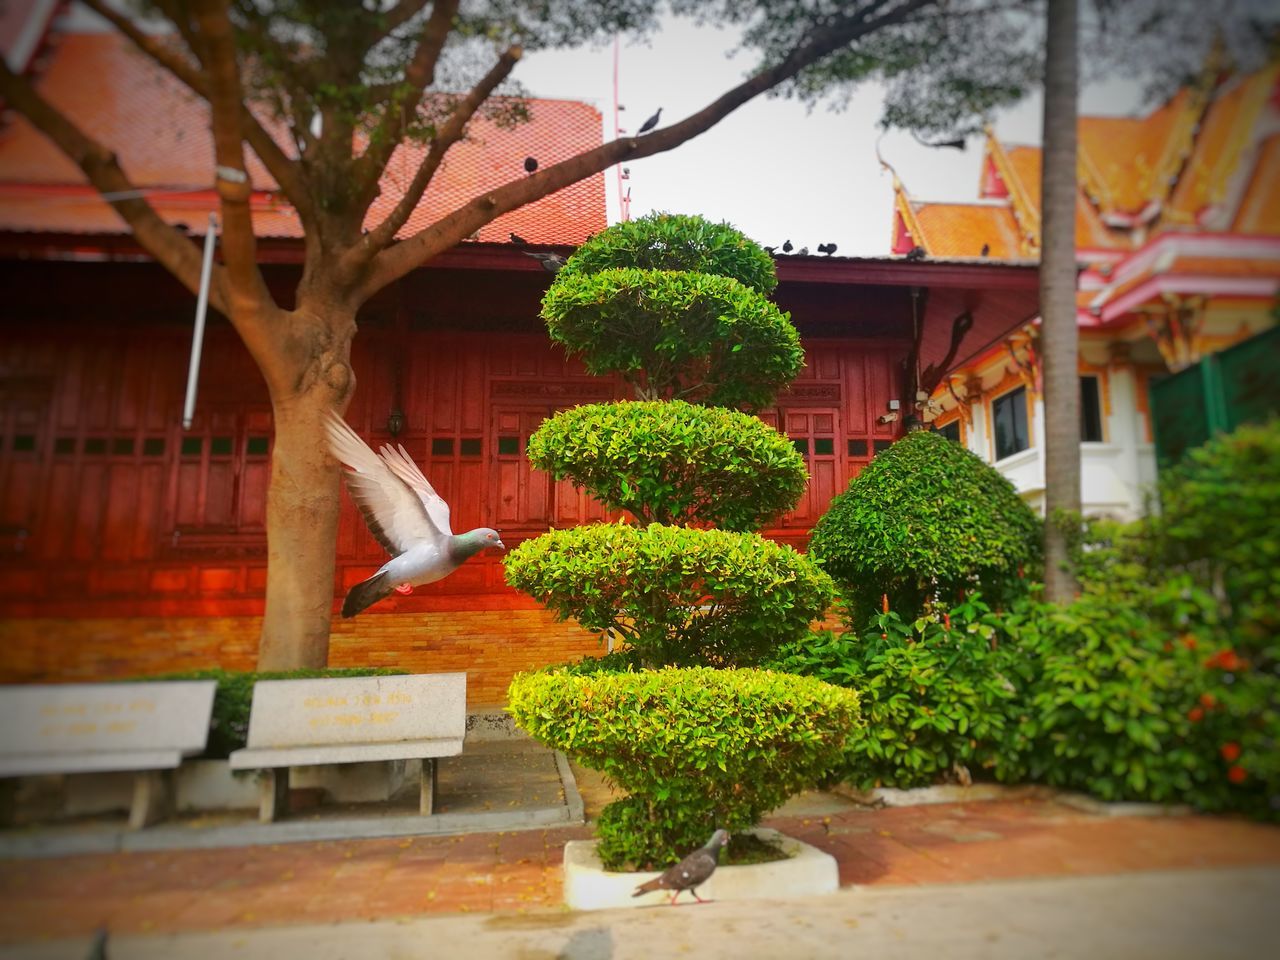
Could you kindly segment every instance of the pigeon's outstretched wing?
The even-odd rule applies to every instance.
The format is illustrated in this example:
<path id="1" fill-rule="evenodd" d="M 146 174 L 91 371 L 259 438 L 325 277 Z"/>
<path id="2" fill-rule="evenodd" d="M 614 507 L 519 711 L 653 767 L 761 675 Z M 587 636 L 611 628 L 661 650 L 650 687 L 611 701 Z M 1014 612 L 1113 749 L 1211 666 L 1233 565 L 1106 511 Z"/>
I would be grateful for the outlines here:
<path id="1" fill-rule="evenodd" d="M 348 488 L 364 516 L 371 533 L 391 556 L 399 556 L 416 544 L 425 542 L 442 544 L 447 535 L 447 505 L 445 509 L 445 529 L 441 529 L 427 509 L 422 495 L 398 475 L 386 461 L 376 455 L 341 418 L 331 412 L 326 424 L 331 453 L 339 460 L 352 469 L 345 474 Z M 434 499 L 444 504 L 414 466 L 413 471 Z"/>
<path id="2" fill-rule="evenodd" d="M 434 489 L 402 445 L 398 445 L 394 450 L 390 445 L 383 445 L 379 451 L 382 459 L 396 476 L 411 488 L 418 497 L 431 520 L 445 536 L 452 536 L 450 508 Z"/>

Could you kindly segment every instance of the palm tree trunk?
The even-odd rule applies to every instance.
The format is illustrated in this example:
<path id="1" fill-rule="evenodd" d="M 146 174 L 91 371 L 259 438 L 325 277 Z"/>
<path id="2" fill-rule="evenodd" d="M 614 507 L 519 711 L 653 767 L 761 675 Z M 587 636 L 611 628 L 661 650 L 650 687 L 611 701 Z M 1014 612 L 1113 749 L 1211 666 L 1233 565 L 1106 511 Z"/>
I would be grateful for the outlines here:
<path id="1" fill-rule="evenodd" d="M 1068 603 L 1079 587 L 1069 563 L 1068 524 L 1077 523 L 1081 506 L 1080 413 L 1076 303 L 1075 210 L 1077 195 L 1077 105 L 1078 83 L 1077 42 L 1078 0 L 1049 0 L 1047 10 L 1047 41 L 1043 124 L 1042 203 L 1042 246 L 1040 272 L 1045 433 L 1045 504 L 1046 508 L 1045 597 L 1052 602 Z"/>

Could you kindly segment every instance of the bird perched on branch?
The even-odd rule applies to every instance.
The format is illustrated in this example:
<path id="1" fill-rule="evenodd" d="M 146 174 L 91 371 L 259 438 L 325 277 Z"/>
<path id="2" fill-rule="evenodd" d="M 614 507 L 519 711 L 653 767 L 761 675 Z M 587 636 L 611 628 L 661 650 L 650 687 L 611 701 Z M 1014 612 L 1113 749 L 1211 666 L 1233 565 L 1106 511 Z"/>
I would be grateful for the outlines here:
<path id="1" fill-rule="evenodd" d="M 643 134 L 654 128 L 658 124 L 662 108 L 659 108 L 656 112 L 643 123 L 638 132 L 639 134 Z"/>
<path id="2" fill-rule="evenodd" d="M 375 454 L 344 421 L 331 411 L 326 426 L 330 450 L 334 457 L 351 469 L 345 473 L 348 490 L 360 509 L 373 536 L 392 557 L 373 576 L 353 586 L 343 602 L 342 616 L 348 619 L 395 591 L 409 594 L 413 587 L 441 580 L 456 571 L 468 559 L 485 548 L 505 549 L 497 531 L 484 526 L 456 536 L 451 531 L 449 506 L 432 487 L 402 446 L 382 445 L 380 456 Z"/>
<path id="3" fill-rule="evenodd" d="M 633 893 L 633 898 L 660 889 L 675 891 L 669 903 L 673 906 L 681 891 L 689 890 L 698 902 L 706 902 L 696 894 L 696 889 L 710 878 L 717 868 L 720 850 L 726 845 L 731 836 L 725 829 L 717 829 L 706 845 L 690 854 L 655 878 L 639 885 Z"/>
<path id="4" fill-rule="evenodd" d="M 538 168 L 538 161 L 533 156 L 527 156 L 523 162 L 524 171 L 529 174 L 533 174 Z"/>
<path id="5" fill-rule="evenodd" d="M 554 273 L 559 271 L 567 262 L 564 257 L 558 254 L 527 251 L 522 251 L 528 256 L 539 261 L 544 269 Z"/>

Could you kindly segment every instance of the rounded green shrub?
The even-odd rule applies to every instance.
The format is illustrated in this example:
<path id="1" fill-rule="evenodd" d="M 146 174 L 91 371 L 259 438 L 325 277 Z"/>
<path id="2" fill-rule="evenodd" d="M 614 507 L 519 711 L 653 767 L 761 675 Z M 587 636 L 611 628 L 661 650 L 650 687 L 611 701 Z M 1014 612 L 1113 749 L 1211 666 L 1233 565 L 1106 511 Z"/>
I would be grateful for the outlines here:
<path id="1" fill-rule="evenodd" d="M 696 668 L 580 675 L 554 670 L 517 675 L 508 692 L 508 709 L 518 725 L 537 740 L 600 772 L 631 795 L 606 807 L 597 826 L 600 856 L 606 867 L 644 869 L 667 866 L 704 842 L 714 829 L 746 830 L 798 791 L 813 786 L 840 763 L 845 743 L 859 725 L 857 693 L 811 679 L 767 671 Z"/>
<path id="2" fill-rule="evenodd" d="M 566 275 L 563 269 L 543 297 L 542 314 L 552 339 L 581 357 L 589 373 L 600 375 L 618 373 L 634 386 L 641 399 L 690 398 L 718 406 L 753 407 L 768 405 L 777 392 L 797 375 L 804 363 L 800 337 L 786 315 L 761 294 L 731 278 L 706 274 L 622 268 Z"/>
<path id="3" fill-rule="evenodd" d="M 967 591 L 978 589 L 989 602 L 1000 605 L 1024 593 L 1041 560 L 1041 521 L 1019 497 L 1010 482 L 975 455 L 937 433 L 918 431 L 906 435 L 877 457 L 833 501 L 814 529 L 809 552 L 837 581 L 857 623 L 879 609 L 882 595 L 887 595 L 892 609 L 912 619 L 937 595 L 948 606 Z"/>
<path id="4" fill-rule="evenodd" d="M 590 274 L 621 267 L 649 270 L 702 273 L 731 278 L 763 295 L 771 294 L 777 284 L 775 263 L 769 253 L 728 223 L 714 223 L 698 216 L 655 213 L 635 220 L 617 223 L 584 242 L 561 271 L 562 275 Z"/>
<path id="5" fill-rule="evenodd" d="M 878 787 L 911 788 L 967 777 L 1017 780 L 1023 772 L 1017 754 L 1004 750 L 1009 726 L 1017 721 L 1021 708 L 1015 683 L 1017 666 L 1003 646 L 992 648 L 991 639 L 999 631 L 999 621 L 978 598 L 970 598 L 943 622 L 925 618 L 909 624 L 892 612 L 882 616 L 861 635 L 820 630 L 784 647 L 769 666 L 858 690 L 867 726 L 862 735 L 850 740 L 840 777 L 861 789 Z"/>
<path id="6" fill-rule="evenodd" d="M 505 557 L 506 577 L 511 586 L 539 600 L 561 619 L 574 618 L 588 630 L 614 630 L 649 665 L 707 663 L 723 667 L 756 664 L 779 645 L 805 632 L 811 621 L 820 618 L 833 597 L 834 585 L 808 558 L 792 549 L 753 534 L 652 524 L 644 529 L 625 524 L 601 524 L 554 531 L 520 545 Z"/>
<path id="7" fill-rule="evenodd" d="M 533 465 L 552 474 L 558 480 L 569 479 L 611 508 L 628 510 L 644 521 L 711 524 L 730 530 L 754 530 L 796 504 L 808 481 L 803 458 L 786 437 L 752 416 L 735 411 L 697 406 L 680 401 L 652 401 L 584 405 L 561 412 L 544 422 L 528 441 L 527 454 Z"/>

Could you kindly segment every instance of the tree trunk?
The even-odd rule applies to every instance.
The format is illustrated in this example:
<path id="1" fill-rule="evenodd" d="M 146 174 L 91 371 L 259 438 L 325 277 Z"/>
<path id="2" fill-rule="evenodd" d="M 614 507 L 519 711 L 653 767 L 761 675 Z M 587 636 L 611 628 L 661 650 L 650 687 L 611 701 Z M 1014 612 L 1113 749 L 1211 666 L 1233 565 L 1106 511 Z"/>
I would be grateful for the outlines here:
<path id="1" fill-rule="evenodd" d="M 1042 249 L 1040 269 L 1045 427 L 1045 597 L 1052 602 L 1065 603 L 1072 599 L 1079 588 L 1070 564 L 1068 524 L 1078 524 L 1081 505 L 1081 481 L 1078 346 L 1076 307 L 1075 215 L 1077 192 L 1077 0 L 1048 0 L 1043 127 L 1042 200 Z"/>
<path id="2" fill-rule="evenodd" d="M 297 387 L 284 396 L 272 396 L 275 439 L 267 504 L 268 571 L 265 614 L 256 664 L 260 670 L 323 668 L 327 663 L 335 574 L 335 550 L 341 501 L 339 468 L 328 453 L 324 422 L 329 410 L 343 411 L 355 385 L 349 361 L 354 322 L 350 316 L 337 316 L 308 316 L 298 329 L 324 329 L 325 337 L 307 338 L 305 357 L 288 381 Z"/>

